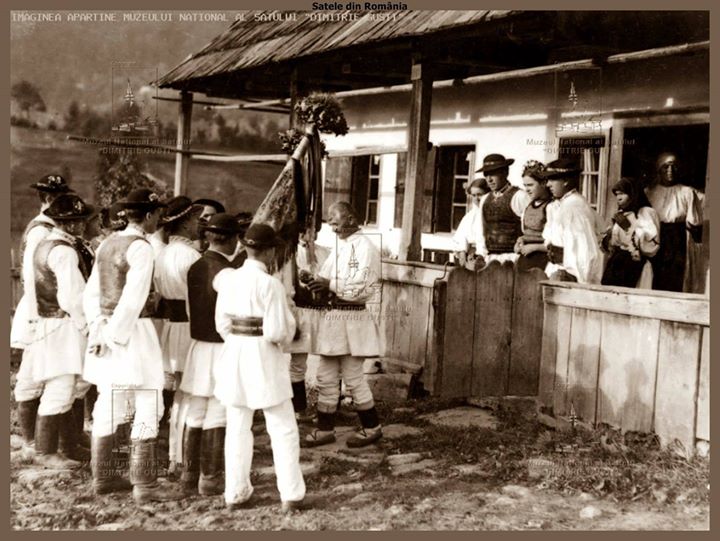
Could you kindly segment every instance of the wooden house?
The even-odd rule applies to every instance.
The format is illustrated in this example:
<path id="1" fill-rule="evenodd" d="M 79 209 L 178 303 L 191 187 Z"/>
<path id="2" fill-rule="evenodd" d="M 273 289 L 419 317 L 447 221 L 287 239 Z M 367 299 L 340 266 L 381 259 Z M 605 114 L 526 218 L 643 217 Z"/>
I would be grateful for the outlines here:
<path id="1" fill-rule="evenodd" d="M 157 85 L 180 91 L 176 191 L 181 192 L 187 184 L 187 164 L 194 154 L 186 146 L 194 94 L 237 100 L 237 107 L 290 114 L 292 102 L 314 90 L 333 92 L 341 99 L 351 133 L 325 141 L 331 156 L 325 162 L 324 204 L 349 199 L 362 216 L 366 231 L 382 239 L 385 355 L 388 365 L 416 373 L 428 391 L 440 396 L 535 395 L 549 412 L 560 417 L 573 410 L 586 422 L 608 422 L 627 430 L 656 431 L 664 439 L 677 438 L 690 449 L 698 438 L 708 440 L 708 300 L 707 296 L 542 282 L 540 272 L 519 273 L 510 265 L 493 264 L 477 275 L 447 265 L 452 233 L 468 207 L 464 188 L 484 154 L 501 153 L 516 160 L 510 171 L 511 182 L 519 184 L 524 161 L 575 156 L 583 169 L 581 191 L 602 216 L 608 217 L 616 210 L 609 186 L 623 174 L 651 181 L 656 154 L 667 149 L 680 153 L 685 182 L 706 192 L 709 133 L 709 25 L 708 12 L 537 12 L 477 11 L 342 12 L 248 15 L 161 78 Z M 708 242 L 690 247 L 698 271 L 688 279 L 689 291 L 705 292 Z"/>

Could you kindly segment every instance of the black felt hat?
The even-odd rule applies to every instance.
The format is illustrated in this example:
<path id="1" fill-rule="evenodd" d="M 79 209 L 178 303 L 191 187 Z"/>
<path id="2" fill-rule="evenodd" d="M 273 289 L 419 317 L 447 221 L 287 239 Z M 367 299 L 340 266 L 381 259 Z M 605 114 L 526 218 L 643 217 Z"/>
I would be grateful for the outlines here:
<path id="1" fill-rule="evenodd" d="M 515 159 L 506 159 L 503 155 L 499 154 L 488 154 L 483 160 L 483 166 L 476 171 L 476 173 L 484 172 L 489 172 L 504 168 L 509 166 L 514 163 Z"/>
<path id="2" fill-rule="evenodd" d="M 95 208 L 87 204 L 78 196 L 74 194 L 62 194 L 55 199 L 43 213 L 48 217 L 56 221 L 73 220 L 81 220 L 86 219 L 95 214 Z"/>
<path id="3" fill-rule="evenodd" d="M 264 224 L 252 224 L 247 230 L 241 242 L 246 246 L 259 249 L 272 247 L 280 245 L 282 241 L 276 234 L 274 230 L 271 226 Z"/>
<path id="4" fill-rule="evenodd" d="M 239 234 L 242 232 L 242 228 L 234 216 L 226 213 L 219 213 L 210 217 L 207 224 L 201 226 L 202 230 L 226 235 Z"/>
<path id="5" fill-rule="evenodd" d="M 161 203 L 159 195 L 147 188 L 140 188 L 131 191 L 124 200 L 118 201 L 118 204 L 124 209 L 134 209 L 151 211 L 161 207 L 167 206 L 162 201 Z"/>
<path id="6" fill-rule="evenodd" d="M 60 175 L 49 174 L 29 186 L 41 192 L 56 193 L 65 193 L 73 191 L 68 185 L 65 179 Z"/>
<path id="7" fill-rule="evenodd" d="M 582 170 L 576 160 L 574 160 L 567 158 L 561 158 L 551 162 L 545 167 L 544 171 L 539 172 L 537 175 L 546 180 L 555 180 L 574 179 L 578 177 Z"/>
<path id="8" fill-rule="evenodd" d="M 175 196 L 167 202 L 167 208 L 165 213 L 160 222 L 162 225 L 166 225 L 179 219 L 191 213 L 195 209 L 199 209 L 193 203 L 191 199 L 185 196 Z"/>
<path id="9" fill-rule="evenodd" d="M 214 208 L 217 213 L 225 213 L 226 210 L 223 204 L 218 201 L 211 199 L 207 199 L 201 198 L 203 199 L 198 199 L 193 202 L 196 205 L 210 206 Z"/>

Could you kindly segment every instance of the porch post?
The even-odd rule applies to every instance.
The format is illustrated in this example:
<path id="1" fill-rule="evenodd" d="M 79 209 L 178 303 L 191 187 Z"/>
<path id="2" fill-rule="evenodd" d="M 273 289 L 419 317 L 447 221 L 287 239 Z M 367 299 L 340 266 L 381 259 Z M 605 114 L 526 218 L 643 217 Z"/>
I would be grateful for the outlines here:
<path id="1" fill-rule="evenodd" d="M 192 105 L 193 97 L 192 93 L 186 91 L 182 91 L 178 115 L 176 148 L 179 150 L 187 150 L 189 147 L 189 143 L 191 132 L 191 127 Z M 189 155 L 181 153 L 176 153 L 176 161 L 174 185 L 174 196 L 182 195 L 186 192 L 187 184 L 188 168 L 190 159 Z"/>
<path id="2" fill-rule="evenodd" d="M 412 86 L 411 97 L 411 107 L 408 132 L 408 147 L 402 222 L 399 251 L 399 261 L 421 261 L 421 241 L 423 206 L 424 172 L 427 158 L 432 94 L 432 78 L 428 64 L 423 64 L 420 58 L 414 58 L 411 73 Z"/>

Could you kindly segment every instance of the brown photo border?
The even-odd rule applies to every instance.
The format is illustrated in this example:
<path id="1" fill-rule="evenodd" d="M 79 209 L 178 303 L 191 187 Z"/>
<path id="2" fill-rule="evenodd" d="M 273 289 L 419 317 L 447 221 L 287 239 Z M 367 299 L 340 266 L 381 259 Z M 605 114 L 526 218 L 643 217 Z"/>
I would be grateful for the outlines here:
<path id="1" fill-rule="evenodd" d="M 154 0 L 113 0 L 102 3 L 76 0 L 60 4 L 46 0 L 10 0 L 3 11 L 4 27 L 9 28 L 11 10 L 46 10 L 50 11 L 81 10 L 93 11 L 170 10 L 210 11 L 214 10 L 277 9 L 312 10 L 312 0 L 293 1 L 289 0 L 216 0 L 200 7 L 197 0 L 177 0 L 173 2 Z M 410 10 L 465 9 L 590 10 L 596 6 L 569 0 L 536 2 L 528 0 L 515 0 L 508 2 L 480 3 L 468 0 L 402 0 Z M 652 11 L 675 10 L 701 10 L 710 12 L 711 37 L 717 34 L 719 8 L 717 2 L 714 11 L 710 0 L 689 0 L 679 1 L 657 0 L 604 0 L 601 5 L 606 10 L 635 10 Z M 211 532 L 213 537 L 245 536 L 302 539 L 355 538 L 359 535 L 368 535 L 363 532 L 226 532 Z M 0 213 L 1 244 L 5 254 L 9 253 L 10 241 L 10 180 L 0 185 L 0 197 L 4 203 L 6 211 Z M 377 534 L 386 538 L 415 540 L 421 537 L 428 539 L 439 536 L 456 538 L 479 534 L 464 532 L 425 532 L 391 531 Z M 109 535 L 136 539 L 148 536 L 158 539 L 175 540 L 179 537 L 188 538 L 197 532 L 146 532 L 128 531 L 107 534 Z M 9 535 L 31 539 L 49 536 L 47 532 L 20 532 L 10 529 L 10 490 L 7 491 L 2 512 Z M 717 95 L 710 93 L 710 140 L 712 145 L 720 136 L 715 120 L 718 102 Z M 9 264 L 1 266 L 0 276 L 4 285 L 2 292 L 3 305 L 10 306 Z M 709 151 L 708 168 L 711 178 L 720 168 L 720 156 L 718 152 Z M 6 448 L 9 452 L 9 411 L 0 420 Z M 5 149 L 1 154 L 4 170 L 9 172 L 9 129 L 4 137 Z M 662 537 L 677 536 L 677 532 L 654 532 L 631 532 L 629 536 Z M 6 362 L 9 366 L 9 320 L 2 319 L 2 330 L 6 345 Z M 559 531 L 520 533 L 543 539 L 555 539 Z M 710 63 L 710 89 L 717 88 L 717 66 Z M 496 535 L 511 540 L 517 533 L 483 531 L 480 535 Z M 2 466 L 2 478 L 9 490 L 9 460 Z M 53 533 L 55 539 L 73 539 L 76 531 Z M 621 532 L 593 532 L 588 535 L 612 536 L 616 540 Z M 720 377 L 719 370 L 711 370 L 711 389 Z M 715 433 L 718 417 L 712 407 L 711 430 Z M 10 83 L 2 89 L 5 104 L 9 103 Z M 711 267 L 720 262 L 720 255 L 710 252 Z M 717 234 L 718 226 L 717 220 L 711 220 L 711 238 Z M 714 355 L 720 347 L 711 337 L 711 351 Z M 9 127 L 9 106 L 3 114 L 5 125 Z M 712 509 L 715 497 L 711 501 L 711 526 L 718 511 Z M 718 305 L 711 304 L 711 318 L 718 314 Z M 3 61 L 8 62 L 3 71 L 10 77 L 9 55 Z M 573 531 L 572 535 L 588 536 L 585 531 Z M 711 291 L 718 286 L 711 275 Z M 696 532 L 695 535 L 710 536 L 709 532 Z M 98 535 L 93 531 L 79 535 Z"/>

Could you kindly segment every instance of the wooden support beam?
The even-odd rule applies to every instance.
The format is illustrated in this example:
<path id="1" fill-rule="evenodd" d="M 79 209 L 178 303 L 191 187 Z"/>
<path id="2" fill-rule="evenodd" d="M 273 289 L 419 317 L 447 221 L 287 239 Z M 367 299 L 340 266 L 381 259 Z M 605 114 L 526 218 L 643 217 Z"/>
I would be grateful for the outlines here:
<path id="1" fill-rule="evenodd" d="M 181 94 L 181 100 L 179 107 L 177 129 L 177 141 L 176 146 L 178 150 L 188 150 L 191 132 L 192 103 L 193 99 L 192 93 L 184 91 Z M 184 194 L 186 190 L 189 164 L 189 156 L 181 152 L 176 153 L 176 161 L 174 185 L 174 195 L 176 196 Z"/>
<path id="2" fill-rule="evenodd" d="M 291 129 L 297 127 L 297 114 L 295 110 L 295 106 L 299 98 L 299 94 L 298 71 L 297 67 L 294 67 L 291 74 L 290 83 L 290 95 L 289 126 Z"/>
<path id="3" fill-rule="evenodd" d="M 423 199 L 425 167 L 427 159 L 433 82 L 429 66 L 414 58 L 411 73 L 412 85 L 410 119 L 408 133 L 408 149 L 405 184 L 405 195 L 403 205 L 402 226 L 399 251 L 399 261 L 420 261 L 422 253 L 421 246 L 421 234 L 423 211 Z"/>

